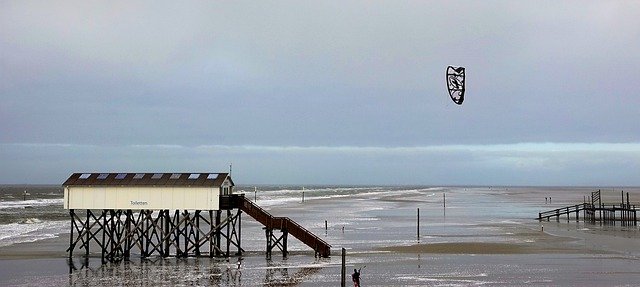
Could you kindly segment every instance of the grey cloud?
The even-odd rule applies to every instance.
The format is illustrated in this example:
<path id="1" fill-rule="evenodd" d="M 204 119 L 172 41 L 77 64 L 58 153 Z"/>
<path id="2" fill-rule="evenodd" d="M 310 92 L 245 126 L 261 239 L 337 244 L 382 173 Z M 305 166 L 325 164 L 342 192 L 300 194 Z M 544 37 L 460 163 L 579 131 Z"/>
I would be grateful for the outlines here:
<path id="1" fill-rule="evenodd" d="M 357 146 L 392 147 L 454 145 L 492 145 L 528 142 L 638 143 L 640 138 L 638 103 L 640 68 L 640 21 L 636 15 L 640 5 L 634 2 L 570 1 L 521 2 L 503 1 L 392 2 L 346 1 L 307 3 L 296 1 L 260 2 L 166 2 L 107 3 L 18 1 L 0 3 L 0 103 L 0 143 L 66 143 L 101 146 L 157 145 L 202 146 Z M 467 98 L 462 108 L 452 105 L 445 91 L 444 69 L 450 64 L 467 66 Z"/>

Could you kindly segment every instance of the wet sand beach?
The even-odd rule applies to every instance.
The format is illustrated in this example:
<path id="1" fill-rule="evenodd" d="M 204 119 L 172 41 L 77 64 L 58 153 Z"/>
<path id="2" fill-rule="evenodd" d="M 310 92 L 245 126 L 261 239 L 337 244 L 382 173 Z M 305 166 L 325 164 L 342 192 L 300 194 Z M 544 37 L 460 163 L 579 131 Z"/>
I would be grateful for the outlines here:
<path id="1" fill-rule="evenodd" d="M 312 251 L 294 238 L 289 239 L 290 255 L 286 258 L 276 251 L 270 260 L 266 259 L 264 232 L 259 224 L 247 216 L 243 217 L 243 248 L 248 251 L 242 256 L 227 259 L 207 258 L 168 259 L 156 258 L 143 259 L 134 256 L 129 263 L 100 264 L 100 254 L 93 251 L 88 261 L 83 259 L 83 251 L 76 250 L 71 261 L 67 260 L 68 234 L 63 232 L 55 238 L 0 247 L 0 286 L 55 286 L 78 285 L 103 286 L 192 286 L 338 286 L 340 281 L 340 247 L 347 250 L 347 275 L 355 268 L 362 268 L 362 286 L 492 286 L 496 285 L 569 286 L 627 286 L 637 284 L 640 273 L 638 266 L 640 255 L 639 231 L 637 227 L 603 226 L 565 220 L 542 222 L 533 219 L 540 210 L 553 209 L 556 205 L 544 204 L 545 194 L 553 193 L 558 205 L 574 203 L 592 189 L 513 188 L 498 190 L 494 188 L 368 187 L 343 188 L 337 187 L 306 188 L 304 204 L 301 200 L 301 189 L 275 187 L 258 195 L 257 203 L 276 216 L 288 216 L 329 242 L 333 246 L 331 258 L 315 258 Z M 416 209 L 420 207 L 420 237 L 416 233 Z M 444 192 L 447 199 L 447 208 L 443 207 Z M 328 221 L 328 229 L 324 229 L 324 220 Z"/>

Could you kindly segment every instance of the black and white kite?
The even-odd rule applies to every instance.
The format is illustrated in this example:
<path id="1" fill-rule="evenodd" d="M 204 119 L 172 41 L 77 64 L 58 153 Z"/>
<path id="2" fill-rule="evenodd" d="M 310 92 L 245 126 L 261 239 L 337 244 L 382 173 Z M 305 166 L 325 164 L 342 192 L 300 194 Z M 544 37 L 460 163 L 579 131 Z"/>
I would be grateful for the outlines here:
<path id="1" fill-rule="evenodd" d="M 446 76 L 448 92 L 450 96 L 454 103 L 458 105 L 462 104 L 464 100 L 465 86 L 465 67 L 458 67 L 448 66 L 446 72 Z"/>

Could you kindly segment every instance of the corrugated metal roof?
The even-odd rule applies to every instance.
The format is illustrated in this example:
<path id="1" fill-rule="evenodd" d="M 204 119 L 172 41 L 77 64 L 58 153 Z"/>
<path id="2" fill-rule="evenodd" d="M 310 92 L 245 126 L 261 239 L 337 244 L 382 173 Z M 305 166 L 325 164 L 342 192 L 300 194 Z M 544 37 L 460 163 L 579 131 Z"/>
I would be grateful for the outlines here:
<path id="1" fill-rule="evenodd" d="M 63 186 L 207 186 L 214 187 L 221 186 L 225 179 L 229 177 L 227 173 L 73 173 L 63 184 Z"/>

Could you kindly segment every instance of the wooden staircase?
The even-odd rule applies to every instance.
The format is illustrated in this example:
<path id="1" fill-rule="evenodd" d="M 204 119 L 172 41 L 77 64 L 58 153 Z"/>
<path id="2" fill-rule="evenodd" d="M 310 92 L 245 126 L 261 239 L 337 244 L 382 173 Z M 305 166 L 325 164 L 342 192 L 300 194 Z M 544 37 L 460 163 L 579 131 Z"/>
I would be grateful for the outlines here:
<path id="1" fill-rule="evenodd" d="M 292 235 L 303 243 L 312 248 L 315 252 L 317 254 L 323 257 L 330 257 L 331 246 L 326 242 L 288 217 L 275 217 L 265 210 L 256 204 L 252 202 L 243 196 L 238 196 L 237 200 L 234 200 L 240 209 L 260 223 L 264 225 L 266 229 L 273 230 L 273 229 L 280 230 Z"/>

